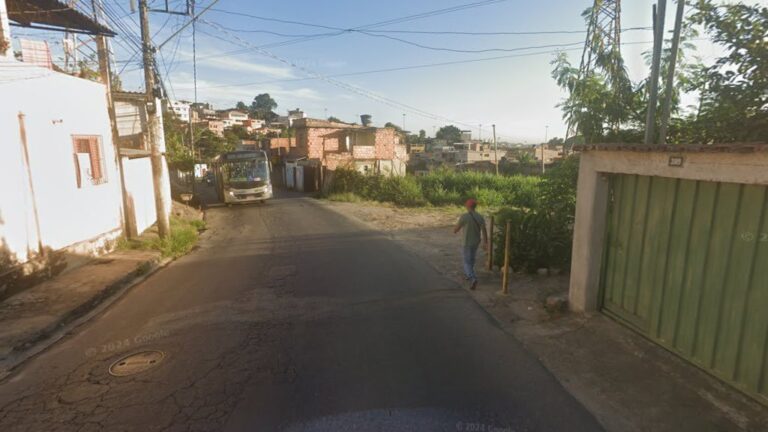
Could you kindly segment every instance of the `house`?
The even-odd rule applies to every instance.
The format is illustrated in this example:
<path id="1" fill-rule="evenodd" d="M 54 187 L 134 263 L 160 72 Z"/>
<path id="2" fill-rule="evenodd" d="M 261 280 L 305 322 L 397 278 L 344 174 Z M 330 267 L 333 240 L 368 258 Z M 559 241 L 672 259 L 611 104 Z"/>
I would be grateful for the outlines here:
<path id="1" fill-rule="evenodd" d="M 104 84 L 58 72 L 39 64 L 21 62 L 13 58 L 8 18 L 22 25 L 31 23 L 105 35 L 115 34 L 74 9 L 55 3 L 59 13 L 52 14 L 46 9 L 53 3 L 33 0 L 0 0 L 0 43 L 8 49 L 0 50 L 0 143 L 0 183 L 8 186 L 0 188 L 0 298 L 13 294 L 40 274 L 51 275 L 113 249 L 117 239 L 138 219 L 145 227 L 154 222 L 154 194 L 148 154 L 140 139 L 126 138 L 128 156 L 116 147 L 118 141 L 110 117 L 107 88 Z M 128 130 L 138 125 L 123 116 L 123 129 Z M 137 208 L 141 213 L 146 202 L 152 217 L 136 213 Z M 144 98 L 136 110 L 147 109 Z M 34 14 L 17 14 L 34 9 Z M 131 109 L 120 111 L 126 116 Z M 8 4 L 8 14 L 3 13 Z"/>
<path id="2" fill-rule="evenodd" d="M 196 123 L 208 121 L 218 120 L 219 118 L 217 113 L 210 104 L 206 103 L 192 103 L 191 106 L 191 119 L 192 123 Z"/>
<path id="3" fill-rule="evenodd" d="M 285 156 L 291 154 L 291 150 L 296 148 L 296 138 L 292 137 L 287 138 L 273 138 L 269 139 L 269 149 L 272 156 L 279 157 Z M 295 153 L 293 157 L 299 157 Z"/>
<path id="4" fill-rule="evenodd" d="M 306 118 L 306 115 L 301 109 L 297 108 L 294 110 L 289 110 L 287 116 L 278 116 L 275 121 L 270 122 L 271 125 L 275 126 L 292 127 L 295 121 L 297 120 Z"/>
<path id="5" fill-rule="evenodd" d="M 234 125 L 242 125 L 250 119 L 247 113 L 233 109 L 218 111 L 218 117 L 225 123 L 226 127 L 230 127 Z"/>
<path id="6" fill-rule="evenodd" d="M 255 119 L 247 118 L 249 119 L 243 120 L 242 125 L 248 133 L 254 133 L 265 125 L 265 121 L 260 119 Z"/>
<path id="7" fill-rule="evenodd" d="M 187 124 L 190 120 L 191 104 L 185 101 L 163 100 L 163 107 L 165 111 L 174 114 L 178 120 Z"/>
<path id="8" fill-rule="evenodd" d="M 362 172 L 389 175 L 405 175 L 408 158 L 407 150 L 400 133 L 395 128 L 378 128 L 305 118 L 294 120 L 293 125 L 295 131 L 296 147 L 290 149 L 290 158 L 305 158 L 318 161 L 321 167 L 330 170 L 341 168 L 351 168 Z"/>
<path id="9" fill-rule="evenodd" d="M 490 148 L 490 145 L 485 145 L 478 143 L 471 143 L 457 143 L 453 145 L 454 151 L 454 162 L 461 164 L 469 164 L 486 161 L 494 161 L 494 154 Z"/>
<path id="10" fill-rule="evenodd" d="M 116 122 L 117 140 L 121 159 L 126 196 L 125 203 L 126 209 L 124 213 L 127 220 L 125 230 L 131 235 L 136 235 L 143 232 L 156 222 L 157 218 L 154 200 L 155 198 L 152 182 L 152 167 L 150 157 L 151 153 L 148 138 L 148 119 L 149 115 L 155 115 L 158 130 L 155 134 L 158 140 L 161 151 L 165 151 L 162 114 L 158 112 L 153 114 L 147 111 L 146 97 L 144 93 L 119 91 L 112 93 Z M 167 164 L 163 162 L 161 173 L 167 196 L 170 196 L 170 184 Z M 170 206 L 165 211 L 170 212 Z"/>
<path id="11" fill-rule="evenodd" d="M 218 136 L 223 138 L 224 130 L 228 127 L 223 120 L 207 120 L 203 122 L 203 127 L 204 127 Z"/>

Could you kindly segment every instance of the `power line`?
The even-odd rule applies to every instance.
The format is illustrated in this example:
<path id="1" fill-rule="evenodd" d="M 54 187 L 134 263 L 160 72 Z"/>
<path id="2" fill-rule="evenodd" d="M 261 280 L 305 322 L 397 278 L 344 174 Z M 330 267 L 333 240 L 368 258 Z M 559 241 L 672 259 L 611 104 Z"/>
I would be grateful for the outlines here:
<path id="1" fill-rule="evenodd" d="M 581 51 L 581 48 L 571 48 L 560 50 L 553 50 L 507 55 L 452 61 L 386 68 L 329 75 L 326 77 L 333 78 L 366 75 L 371 74 L 421 69 L 462 64 L 491 61 L 515 58 L 552 54 L 556 52 Z M 219 88 L 260 85 L 289 82 L 298 82 L 303 81 L 314 80 L 317 78 L 311 77 L 304 77 L 302 78 L 295 78 L 268 80 L 256 82 L 214 85 L 205 86 L 205 88 Z M 651 44 L 652 41 L 640 41 L 621 43 L 625 45 Z M 212 37 L 216 37 L 210 34 L 200 31 Z"/>
<path id="2" fill-rule="evenodd" d="M 298 69 L 307 74 L 316 78 L 343 89 L 365 97 L 380 103 L 430 119 L 472 127 L 475 126 L 468 123 L 457 121 L 435 114 L 426 111 L 378 94 L 372 92 L 323 75 L 278 56 L 271 52 L 262 48 L 254 46 L 251 42 L 246 41 L 231 33 L 217 24 L 206 20 L 201 19 L 201 21 L 226 34 L 233 38 L 243 45 L 250 46 L 263 55 L 278 61 L 291 67 Z M 226 40 L 219 36 L 214 36 L 220 39 Z"/>
<path id="3" fill-rule="evenodd" d="M 508 0 L 486 0 L 482 1 L 464 4 L 420 13 L 373 23 L 346 29 L 331 28 L 330 26 L 314 25 L 313 26 L 336 30 L 336 32 L 323 35 L 311 35 L 272 44 L 264 45 L 263 48 L 271 48 L 284 46 L 322 38 L 333 37 L 357 30 L 371 29 L 384 26 L 421 19 L 443 14 L 499 3 L 503 2 Z M 244 13 L 239 13 L 218 9 L 211 9 L 220 12 L 260 19 L 264 18 Z M 280 20 L 286 23 L 301 24 L 298 22 L 292 22 L 288 20 Z M 277 21 L 277 19 L 269 19 L 273 21 Z"/>
<path id="4" fill-rule="evenodd" d="M 360 31 L 360 33 L 373 37 L 383 38 L 403 43 L 420 48 L 437 51 L 443 51 L 461 53 L 476 53 L 499 52 L 512 52 L 530 49 L 550 48 L 583 45 L 583 42 L 574 42 L 562 44 L 554 44 L 533 46 L 510 48 L 497 48 L 475 49 L 459 49 L 443 47 L 437 47 L 425 45 L 411 41 L 387 35 L 370 33 L 366 31 Z"/>

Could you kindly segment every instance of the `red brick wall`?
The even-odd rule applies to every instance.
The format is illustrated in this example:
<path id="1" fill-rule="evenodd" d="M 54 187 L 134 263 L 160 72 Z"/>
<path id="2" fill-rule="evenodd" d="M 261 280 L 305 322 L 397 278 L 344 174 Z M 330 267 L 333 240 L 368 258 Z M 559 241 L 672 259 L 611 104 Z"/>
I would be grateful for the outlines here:
<path id="1" fill-rule="evenodd" d="M 384 128 L 376 130 L 372 146 L 364 145 L 354 145 L 355 138 L 352 139 L 352 153 L 345 151 L 347 131 L 343 128 L 322 127 L 308 128 L 299 127 L 296 132 L 296 146 L 291 153 L 300 156 L 305 156 L 310 159 L 317 159 L 324 160 L 324 165 L 332 170 L 342 166 L 348 166 L 352 160 L 366 160 L 379 159 L 388 160 L 397 159 L 406 160 L 405 148 L 400 142 L 400 137 L 394 128 Z M 358 134 L 364 132 L 358 130 Z"/>

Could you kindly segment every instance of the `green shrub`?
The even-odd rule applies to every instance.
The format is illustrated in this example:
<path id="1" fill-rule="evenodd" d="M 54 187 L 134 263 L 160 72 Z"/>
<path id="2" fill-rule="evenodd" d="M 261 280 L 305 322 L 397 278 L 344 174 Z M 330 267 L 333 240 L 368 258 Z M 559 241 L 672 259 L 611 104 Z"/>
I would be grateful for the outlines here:
<path id="1" fill-rule="evenodd" d="M 570 157 L 552 169 L 543 177 L 517 175 L 509 176 L 499 176 L 484 173 L 437 170 L 421 177 L 389 177 L 362 174 L 351 170 L 336 170 L 329 193 L 333 200 L 358 200 L 363 199 L 394 203 L 403 206 L 419 206 L 429 204 L 438 206 L 462 205 L 467 198 L 476 198 L 481 206 L 501 209 L 495 215 L 496 228 L 494 253 L 497 263 L 503 263 L 504 232 L 503 228 L 508 219 L 512 224 L 512 265 L 515 270 L 534 271 L 541 267 L 567 269 L 570 265 L 578 170 L 578 157 Z"/>
<path id="2" fill-rule="evenodd" d="M 327 199 L 331 201 L 342 202 L 359 202 L 363 201 L 361 197 L 351 192 L 346 192 L 342 193 L 335 193 L 328 195 Z"/>
<path id="3" fill-rule="evenodd" d="M 175 217 L 171 217 L 170 222 L 170 237 L 161 240 L 159 237 L 149 237 L 145 234 L 137 239 L 129 240 L 121 238 L 118 243 L 118 248 L 126 249 L 149 250 L 155 250 L 160 252 L 163 257 L 170 257 L 177 258 L 191 251 L 196 244 L 199 237 L 199 232 L 205 228 L 205 221 L 196 219 L 183 219 Z"/>
<path id="4" fill-rule="evenodd" d="M 499 265 L 503 262 L 505 227 L 507 221 L 511 221 L 511 265 L 514 270 L 535 271 L 539 268 L 559 268 L 567 271 L 570 267 L 576 195 L 576 184 L 578 176 L 578 157 L 570 157 L 548 172 L 539 186 L 536 195 L 526 197 L 533 205 L 520 207 L 507 207 L 499 210 L 495 215 L 494 258 Z M 518 197 L 519 202 L 525 201 Z"/>

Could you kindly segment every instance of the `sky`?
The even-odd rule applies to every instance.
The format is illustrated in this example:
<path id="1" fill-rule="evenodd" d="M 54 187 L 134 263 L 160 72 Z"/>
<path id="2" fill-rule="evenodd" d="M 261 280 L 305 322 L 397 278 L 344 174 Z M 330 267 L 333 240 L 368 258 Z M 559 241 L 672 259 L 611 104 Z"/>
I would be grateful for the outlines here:
<path id="1" fill-rule="evenodd" d="M 197 101 L 212 103 L 216 109 L 232 107 L 239 101 L 249 103 L 256 94 L 269 93 L 277 102 L 279 115 L 298 107 L 314 118 L 334 117 L 357 123 L 361 114 L 372 114 L 374 126 L 392 122 L 415 132 L 423 128 L 429 136 L 446 123 L 472 130 L 474 137 L 488 138 L 495 123 L 500 141 L 535 143 L 566 133 L 558 104 L 565 95 L 551 77 L 551 62 L 557 49 L 565 51 L 574 65 L 578 65 L 586 28 L 580 13 L 593 3 L 589 0 L 502 0 L 401 22 L 370 27 L 369 31 L 552 32 L 568 31 L 573 33 L 522 35 L 473 35 L 340 32 L 296 23 L 350 29 L 437 10 L 476 3 L 482 0 L 406 0 L 364 1 L 354 0 L 270 2 L 255 0 L 221 0 L 201 16 L 197 28 Z M 173 99 L 194 99 L 191 27 L 160 47 L 158 58 L 160 72 Z M 623 53 L 631 78 L 637 82 L 650 72 L 641 54 L 650 48 L 651 30 L 626 30 L 622 35 Z M 139 60 L 123 34 L 113 45 L 124 88 L 140 90 L 142 77 Z M 624 2 L 621 19 L 623 29 L 651 27 L 651 0 L 628 0 Z M 151 28 L 156 46 L 171 36 L 189 18 L 161 13 L 151 13 Z M 121 17 L 127 29 L 138 32 L 138 14 L 130 12 L 129 0 L 104 0 L 109 11 Z M 698 43 L 698 54 L 707 64 L 715 58 L 720 49 L 703 40 Z M 674 21 L 675 1 L 669 1 L 666 24 L 670 31 Z M 393 37 L 438 49 L 419 47 L 387 37 Z M 182 0 L 171 0 L 171 8 L 182 8 Z M 198 12 L 210 4 L 212 0 L 200 0 Z M 165 3 L 155 0 L 149 6 L 159 8 Z M 356 74 L 385 69 L 389 71 Z M 450 50 L 485 52 L 455 52 Z"/>

